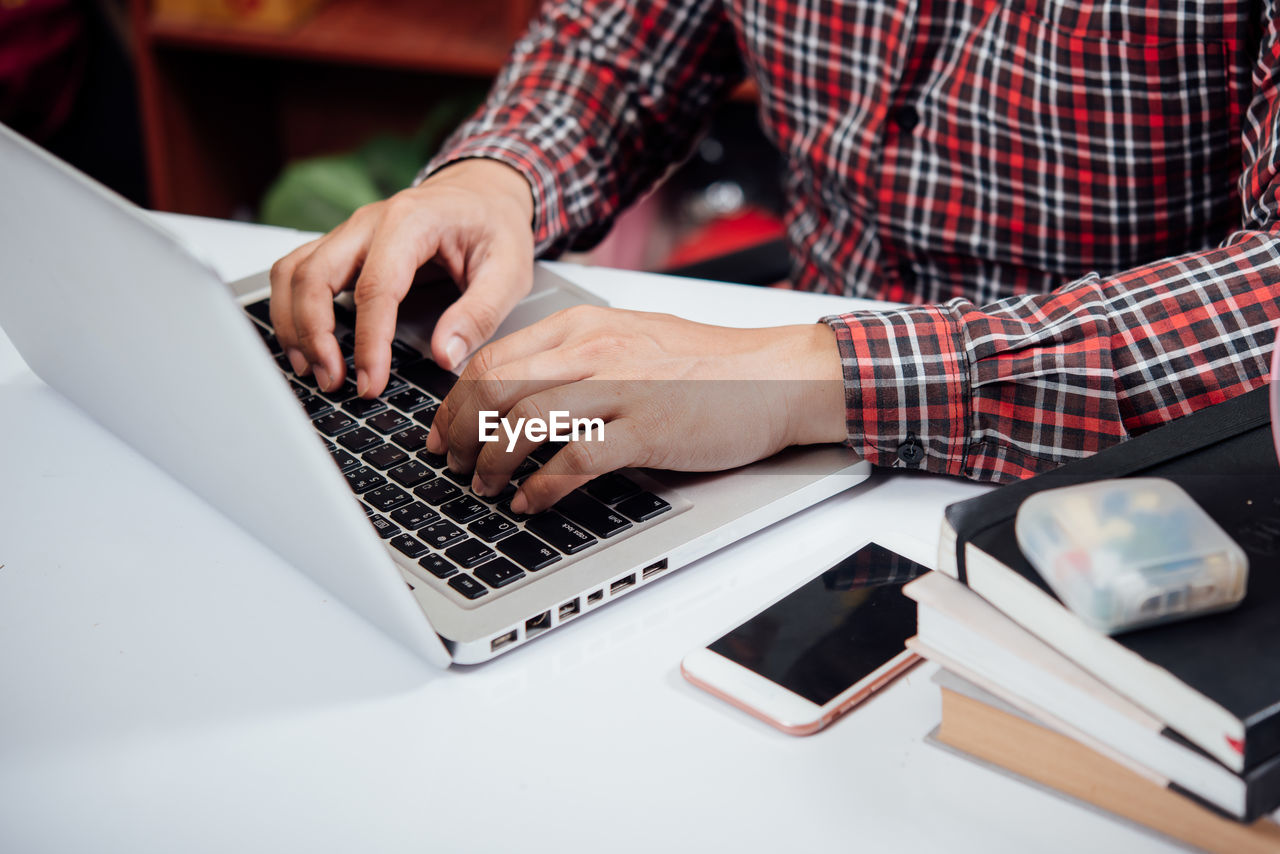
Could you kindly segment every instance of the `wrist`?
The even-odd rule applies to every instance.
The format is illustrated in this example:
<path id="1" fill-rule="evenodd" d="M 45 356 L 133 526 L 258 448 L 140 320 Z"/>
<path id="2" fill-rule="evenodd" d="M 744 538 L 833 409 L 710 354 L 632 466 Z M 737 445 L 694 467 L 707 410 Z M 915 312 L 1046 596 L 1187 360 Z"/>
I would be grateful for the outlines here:
<path id="1" fill-rule="evenodd" d="M 790 381 L 791 398 L 788 404 L 788 444 L 799 445 L 843 442 L 847 435 L 843 368 L 835 333 L 824 323 L 814 323 L 785 328 L 788 352 L 784 359 Z"/>
<path id="2" fill-rule="evenodd" d="M 422 182 L 421 186 L 438 183 L 449 183 L 486 195 L 496 195 L 507 200 L 516 207 L 522 222 L 528 223 L 532 230 L 534 214 L 534 197 L 532 185 L 526 176 L 516 168 L 499 160 L 483 157 L 471 157 L 448 164 Z"/>

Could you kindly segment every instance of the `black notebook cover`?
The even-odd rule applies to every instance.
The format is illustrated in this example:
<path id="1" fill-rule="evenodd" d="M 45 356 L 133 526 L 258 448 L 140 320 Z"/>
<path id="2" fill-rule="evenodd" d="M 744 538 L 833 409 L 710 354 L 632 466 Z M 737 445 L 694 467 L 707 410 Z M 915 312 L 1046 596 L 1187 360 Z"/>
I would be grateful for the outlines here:
<path id="1" fill-rule="evenodd" d="M 1246 551 L 1250 560 L 1247 593 L 1242 605 L 1230 611 L 1118 635 L 1113 640 L 1169 672 L 1234 715 L 1245 725 L 1244 766 L 1247 772 L 1280 753 L 1280 543 L 1280 472 L 1271 433 L 1266 386 L 1218 405 L 1200 411 L 1054 471 L 948 507 L 945 516 L 957 535 L 957 562 L 960 580 L 964 581 L 964 545 L 969 542 L 1052 596 L 1052 592 L 1022 555 L 1016 543 L 1013 523 L 1022 500 L 1038 491 L 1099 479 L 1136 475 L 1169 478 L 1187 491 Z"/>

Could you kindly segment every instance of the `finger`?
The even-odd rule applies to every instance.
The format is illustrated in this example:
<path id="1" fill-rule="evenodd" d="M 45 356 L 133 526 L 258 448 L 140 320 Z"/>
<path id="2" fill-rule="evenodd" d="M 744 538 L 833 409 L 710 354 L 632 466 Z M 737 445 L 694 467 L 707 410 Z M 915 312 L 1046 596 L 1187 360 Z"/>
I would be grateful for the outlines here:
<path id="1" fill-rule="evenodd" d="M 377 396 L 385 387 L 390 377 L 391 344 L 394 339 L 399 305 L 409 290 L 418 269 L 432 259 L 437 252 L 440 229 L 429 217 L 429 212 L 419 209 L 406 211 L 402 204 L 400 212 L 390 215 L 373 240 L 355 288 L 356 319 L 355 340 L 355 358 L 358 394 L 365 397 Z"/>
<path id="2" fill-rule="evenodd" d="M 613 385 L 589 381 L 558 383 L 538 381 L 506 384 L 500 391 L 506 398 L 487 407 L 487 412 L 498 412 L 500 420 L 489 417 L 486 422 L 499 421 L 488 432 L 497 436 L 498 442 L 480 442 L 481 423 L 479 411 L 474 410 L 454 421 L 450 432 L 449 455 L 451 464 L 461 471 L 474 469 L 476 476 L 473 481 L 484 495 L 496 494 L 510 479 L 511 473 L 527 454 L 546 439 L 545 431 L 554 426 L 552 413 L 559 413 L 561 420 L 567 421 L 571 416 L 608 419 L 614 417 L 619 404 L 617 397 L 602 392 Z M 532 440 L 526 428 L 537 423 L 544 436 Z M 529 391 L 511 390 L 517 385 Z M 570 429 L 567 422 L 560 429 Z"/>
<path id="3" fill-rule="evenodd" d="M 454 388 L 442 402 L 426 441 L 427 447 L 432 453 L 443 454 L 447 449 L 453 419 L 479 378 L 492 371 L 555 349 L 563 343 L 573 326 L 572 317 L 575 313 L 570 308 L 530 325 L 486 346 L 471 359 Z M 589 372 L 578 368 L 567 370 L 560 364 L 540 362 L 507 376 L 535 379 L 541 375 L 566 381 L 584 378 Z"/>
<path id="4" fill-rule="evenodd" d="M 433 359 L 448 370 L 456 370 L 468 356 L 490 339 L 515 305 L 532 289 L 532 251 L 510 250 L 490 250 L 480 247 L 475 251 L 484 255 L 467 277 L 462 295 L 441 316 L 433 332 L 431 346 Z"/>
<path id="5" fill-rule="evenodd" d="M 298 264 L 293 274 L 293 319 L 300 351 L 315 372 L 317 381 L 323 391 L 338 388 L 345 376 L 345 364 L 334 331 L 335 327 L 333 304 L 334 295 L 343 290 L 363 261 L 377 218 L 368 214 L 357 213 L 329 233 L 308 257 Z"/>
<path id="6" fill-rule="evenodd" d="M 494 412 L 503 417 L 520 401 L 544 390 L 576 382 L 590 375 L 582 360 L 567 361 L 562 350 L 549 350 L 491 371 L 474 380 L 461 380 L 446 399 L 449 407 L 442 418 L 437 411 L 432 427 L 442 439 L 452 459 L 461 471 L 470 470 L 479 450 L 480 412 Z"/>
<path id="7" fill-rule="evenodd" d="M 323 238 L 317 238 L 298 247 L 275 262 L 272 266 L 269 274 L 271 293 L 269 307 L 271 320 L 275 333 L 295 372 L 301 375 L 305 373 L 308 366 L 298 347 L 297 338 L 292 319 L 292 278 L 297 265 L 314 251 Z"/>
<path id="8" fill-rule="evenodd" d="M 632 464 L 639 458 L 642 450 L 642 435 L 634 421 L 626 416 L 605 423 L 605 441 L 573 441 L 566 445 L 541 468 L 523 480 L 512 500 L 512 511 L 519 513 L 537 513 L 550 507 L 570 492 L 598 476 Z"/>

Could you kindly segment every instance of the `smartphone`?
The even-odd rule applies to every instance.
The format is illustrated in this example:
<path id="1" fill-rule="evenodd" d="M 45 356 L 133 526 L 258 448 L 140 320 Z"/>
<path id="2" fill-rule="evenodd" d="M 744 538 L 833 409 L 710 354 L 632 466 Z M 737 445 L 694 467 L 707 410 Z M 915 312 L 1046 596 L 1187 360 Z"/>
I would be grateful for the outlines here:
<path id="1" fill-rule="evenodd" d="M 904 646 L 916 632 L 916 603 L 900 592 L 903 585 L 929 570 L 921 565 L 872 542 L 706 646 L 687 655 L 680 669 L 687 680 L 789 734 L 806 735 L 819 731 L 920 660 Z"/>

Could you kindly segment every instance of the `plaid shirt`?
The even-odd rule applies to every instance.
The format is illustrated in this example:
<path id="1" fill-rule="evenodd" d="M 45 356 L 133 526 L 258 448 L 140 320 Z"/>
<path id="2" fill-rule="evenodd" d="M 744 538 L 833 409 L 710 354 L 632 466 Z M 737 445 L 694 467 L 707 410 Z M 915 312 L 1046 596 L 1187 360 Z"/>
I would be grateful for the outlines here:
<path id="1" fill-rule="evenodd" d="M 798 288 L 909 303 L 907 308 L 825 318 L 837 335 L 845 375 L 848 443 L 872 461 L 994 480 L 1017 479 L 1099 450 L 1143 430 L 1264 383 L 1280 300 L 1280 156 L 1280 0 L 843 0 L 551 0 L 518 43 L 484 108 L 459 130 L 427 172 L 464 157 L 493 157 L 521 170 L 533 186 L 537 248 L 543 255 L 600 239 L 614 216 L 688 151 L 709 109 L 746 74 L 759 87 L 761 125 L 787 159 L 788 230 Z"/>

